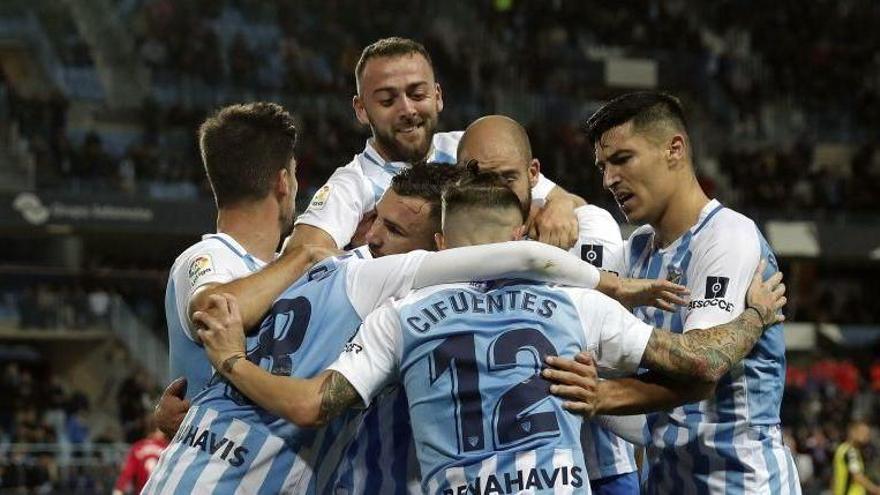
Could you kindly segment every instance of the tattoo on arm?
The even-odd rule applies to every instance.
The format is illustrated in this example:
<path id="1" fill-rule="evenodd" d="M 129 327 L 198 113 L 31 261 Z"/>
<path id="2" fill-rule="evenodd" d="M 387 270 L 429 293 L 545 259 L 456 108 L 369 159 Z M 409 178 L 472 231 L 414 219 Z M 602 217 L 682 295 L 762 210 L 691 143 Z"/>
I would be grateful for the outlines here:
<path id="1" fill-rule="evenodd" d="M 642 360 L 644 367 L 677 379 L 696 379 L 707 382 L 716 382 L 749 353 L 764 331 L 760 319 L 755 312 L 747 311 L 728 323 L 705 329 L 696 329 L 683 334 L 678 334 L 655 328 L 650 338 Z"/>
<path id="2" fill-rule="evenodd" d="M 360 399 L 359 394 L 343 375 L 332 369 L 322 383 L 320 389 L 321 403 L 318 421 L 321 425 L 325 424 L 331 419 L 347 409 L 357 404 Z"/>

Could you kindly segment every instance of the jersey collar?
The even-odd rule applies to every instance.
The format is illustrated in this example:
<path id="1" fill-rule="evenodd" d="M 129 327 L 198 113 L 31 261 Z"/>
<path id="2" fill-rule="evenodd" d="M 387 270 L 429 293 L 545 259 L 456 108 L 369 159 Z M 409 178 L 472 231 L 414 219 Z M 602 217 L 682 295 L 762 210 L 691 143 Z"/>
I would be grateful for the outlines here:
<path id="1" fill-rule="evenodd" d="M 226 245 L 239 256 L 244 258 L 248 258 L 259 266 L 265 265 L 266 263 L 251 254 L 236 240 L 231 236 L 225 233 L 220 232 L 220 233 L 205 234 L 202 236 L 202 240 L 212 239 L 216 239 L 222 242 Z"/>
<path id="2" fill-rule="evenodd" d="M 716 199 L 712 199 L 701 210 L 696 223 L 687 231 L 674 241 L 667 246 L 662 248 L 657 245 L 657 233 L 652 228 L 653 233 L 651 241 L 656 251 L 664 252 L 668 252 L 676 250 L 683 240 L 691 238 L 697 234 L 724 206 Z"/>

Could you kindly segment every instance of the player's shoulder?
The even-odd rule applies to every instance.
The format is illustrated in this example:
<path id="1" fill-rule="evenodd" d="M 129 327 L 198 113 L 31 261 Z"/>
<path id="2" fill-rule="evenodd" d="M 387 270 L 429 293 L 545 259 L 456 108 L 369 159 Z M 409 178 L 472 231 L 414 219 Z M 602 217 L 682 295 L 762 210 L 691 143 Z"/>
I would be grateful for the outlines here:
<path id="1" fill-rule="evenodd" d="M 711 211 L 694 232 L 694 242 L 699 245 L 710 246 L 726 246 L 730 248 L 737 248 L 745 245 L 758 244 L 758 229 L 754 221 L 741 213 L 720 204 L 716 205 L 717 211 Z"/>
<path id="2" fill-rule="evenodd" d="M 226 248 L 220 236 L 210 235 L 204 235 L 202 239 L 186 248 L 175 260 L 172 266 L 172 272 L 187 264 L 195 257 L 204 254 L 209 255 L 218 250 Z"/>

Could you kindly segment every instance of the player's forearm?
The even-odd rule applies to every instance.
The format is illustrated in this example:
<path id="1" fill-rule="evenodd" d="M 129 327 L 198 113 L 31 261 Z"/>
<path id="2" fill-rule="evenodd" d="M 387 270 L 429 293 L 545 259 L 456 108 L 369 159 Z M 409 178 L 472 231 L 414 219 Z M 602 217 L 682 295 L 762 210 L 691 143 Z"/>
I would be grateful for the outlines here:
<path id="1" fill-rule="evenodd" d="M 319 392 L 322 376 L 306 379 L 274 375 L 245 359 L 240 359 L 233 364 L 231 371 L 221 370 L 223 376 L 233 384 L 237 390 L 260 406 L 268 411 L 302 427 L 313 427 L 319 424 L 321 400 Z"/>
<path id="2" fill-rule="evenodd" d="M 645 446 L 648 440 L 645 433 L 646 419 L 645 415 L 641 414 L 637 415 L 615 416 L 600 415 L 593 418 L 594 422 L 623 439 L 638 446 Z"/>
<path id="3" fill-rule="evenodd" d="M 638 377 L 631 377 L 599 381 L 597 390 L 598 401 L 596 407 L 596 414 L 605 415 L 631 415 L 666 410 L 688 403 L 710 398 L 714 390 L 714 385 L 706 383 L 682 382 L 662 377 L 653 372 Z"/>
<path id="4" fill-rule="evenodd" d="M 235 296 L 240 306 L 243 326 L 247 331 L 255 328 L 280 294 L 294 282 L 320 258 L 317 250 L 307 247 L 291 248 L 260 271 L 228 283 L 211 285 L 193 294 L 190 316 L 196 311 L 205 311 L 208 306 L 208 295 L 228 293 Z"/>
<path id="5" fill-rule="evenodd" d="M 746 311 L 731 322 L 706 329 L 695 329 L 683 334 L 678 334 L 655 328 L 650 338 L 642 360 L 642 367 L 677 379 L 694 380 L 710 383 L 715 383 L 748 354 L 763 333 L 763 324 L 756 311 Z"/>
<path id="6" fill-rule="evenodd" d="M 294 229 L 290 237 L 286 242 L 285 249 L 286 250 L 296 247 L 309 246 L 317 246 L 329 249 L 337 249 L 338 247 L 332 236 L 324 230 L 316 226 L 305 224 L 297 224 Z"/>
<path id="7" fill-rule="evenodd" d="M 601 277 L 598 269 L 559 248 L 534 241 L 518 241 L 450 249 L 430 254 L 422 263 L 414 278 L 414 288 L 440 284 L 476 280 L 489 280 L 503 277 L 520 278 L 580 287 L 595 288 Z"/>

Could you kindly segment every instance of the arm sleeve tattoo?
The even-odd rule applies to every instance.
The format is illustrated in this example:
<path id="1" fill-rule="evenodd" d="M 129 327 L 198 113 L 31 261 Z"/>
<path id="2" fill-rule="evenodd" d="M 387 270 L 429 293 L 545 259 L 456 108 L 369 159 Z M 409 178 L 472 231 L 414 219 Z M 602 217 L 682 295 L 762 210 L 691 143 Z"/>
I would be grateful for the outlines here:
<path id="1" fill-rule="evenodd" d="M 677 334 L 664 330 L 655 328 L 648 342 L 642 361 L 644 367 L 677 379 L 696 379 L 707 382 L 716 382 L 749 353 L 763 332 L 762 322 L 755 311 L 747 311 L 728 323 L 705 329 L 696 329 L 683 334 Z"/>
<path id="2" fill-rule="evenodd" d="M 361 400 L 360 396 L 356 390 L 343 375 L 332 369 L 325 378 L 320 387 L 321 402 L 318 423 L 322 425 L 326 424 L 329 420 L 351 407 L 355 405 Z"/>

